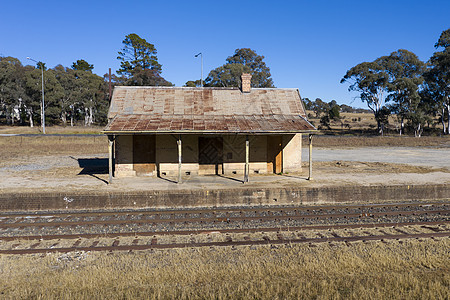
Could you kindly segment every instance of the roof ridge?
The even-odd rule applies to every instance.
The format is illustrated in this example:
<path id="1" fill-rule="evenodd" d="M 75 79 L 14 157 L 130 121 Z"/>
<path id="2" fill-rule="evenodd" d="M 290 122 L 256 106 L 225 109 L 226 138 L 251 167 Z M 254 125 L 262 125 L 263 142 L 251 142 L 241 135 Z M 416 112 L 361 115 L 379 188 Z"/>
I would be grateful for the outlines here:
<path id="1" fill-rule="evenodd" d="M 237 87 L 199 87 L 167 86 L 116 86 L 113 88 L 128 89 L 186 89 L 211 90 L 241 90 Z M 298 88 L 253 88 L 252 86 L 252 90 L 298 90 Z"/>
<path id="2" fill-rule="evenodd" d="M 150 115 L 159 115 L 170 116 L 174 115 L 185 116 L 200 116 L 198 115 L 204 116 L 202 115 L 209 116 L 253 116 L 257 115 L 270 116 L 301 116 L 301 114 L 289 113 L 281 113 L 265 114 L 261 113 L 261 114 L 256 113 L 246 114 L 197 114 L 191 113 L 193 114 L 185 113 L 153 113 Z M 124 112 L 117 115 L 135 115 L 137 116 L 144 115 L 146 116 L 150 114 L 146 113 L 130 113 Z"/>

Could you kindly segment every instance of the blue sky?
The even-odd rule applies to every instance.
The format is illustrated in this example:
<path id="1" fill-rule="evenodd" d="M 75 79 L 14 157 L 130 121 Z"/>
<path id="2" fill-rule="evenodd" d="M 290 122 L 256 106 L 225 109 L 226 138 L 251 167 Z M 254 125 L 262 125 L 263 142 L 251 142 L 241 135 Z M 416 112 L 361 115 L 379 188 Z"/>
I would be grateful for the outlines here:
<path id="1" fill-rule="evenodd" d="M 421 60 L 427 61 L 435 50 L 434 45 L 442 32 L 450 27 L 450 0 L 426 1 L 384 1 L 263 1 L 169 1 L 83 1 L 10 1 L 4 0 L 1 5 L 2 15 L 0 19 L 0 55 L 17 57 L 24 64 L 30 64 L 26 56 L 43 61 L 51 68 L 59 64 L 69 67 L 76 59 L 84 59 L 94 65 L 94 73 L 101 75 L 106 74 L 110 66 L 113 72 L 119 68 L 119 62 L 116 58 L 125 36 L 130 33 L 136 33 L 157 47 L 159 61 L 163 66 L 163 77 L 178 86 L 200 77 L 200 59 L 193 56 L 201 51 L 204 55 L 204 77 L 213 69 L 225 63 L 225 59 L 238 48 L 251 48 L 265 57 L 265 62 L 270 67 L 275 86 L 282 88 L 299 88 L 302 97 L 314 98 L 362 107 L 366 106 L 354 97 L 358 94 L 347 92 L 348 85 L 339 83 L 346 71 L 353 66 L 364 61 L 370 61 L 399 49 L 406 49 L 417 54 Z"/>

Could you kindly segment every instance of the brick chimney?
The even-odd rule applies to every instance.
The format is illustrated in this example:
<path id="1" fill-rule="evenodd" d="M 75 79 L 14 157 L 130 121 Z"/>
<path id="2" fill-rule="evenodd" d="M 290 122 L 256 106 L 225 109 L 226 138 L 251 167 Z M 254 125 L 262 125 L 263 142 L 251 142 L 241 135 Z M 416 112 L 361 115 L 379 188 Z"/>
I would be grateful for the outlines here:
<path id="1" fill-rule="evenodd" d="M 251 81 L 252 75 L 248 73 L 243 73 L 241 76 L 241 89 L 243 93 L 250 93 L 251 89 Z"/>

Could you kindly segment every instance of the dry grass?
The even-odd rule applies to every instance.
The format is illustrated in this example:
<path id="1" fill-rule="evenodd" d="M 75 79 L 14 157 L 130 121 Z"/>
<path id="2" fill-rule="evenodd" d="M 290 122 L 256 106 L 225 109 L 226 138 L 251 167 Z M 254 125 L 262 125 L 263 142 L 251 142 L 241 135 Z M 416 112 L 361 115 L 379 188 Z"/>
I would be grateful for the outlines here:
<path id="1" fill-rule="evenodd" d="M 0 160 L 12 159 L 36 155 L 52 155 L 67 154 L 78 155 L 98 153 L 107 153 L 108 149 L 108 142 L 106 136 L 46 136 L 40 135 L 38 136 L 7 136 L 0 137 Z"/>
<path id="2" fill-rule="evenodd" d="M 335 121 L 331 120 L 330 125 L 331 129 L 340 129 L 344 127 L 354 129 L 367 129 L 376 127 L 376 122 L 373 113 L 340 113 L 341 121 Z M 320 124 L 320 118 L 316 118 L 314 112 L 307 110 L 308 120 L 312 122 L 317 126 L 321 125 Z M 389 124 L 397 124 L 397 119 L 393 116 L 389 116 Z"/>
<path id="3" fill-rule="evenodd" d="M 68 126 L 65 127 L 61 126 L 46 126 L 46 134 L 100 134 L 104 127 L 98 126 L 89 126 L 91 127 L 83 126 L 72 126 L 74 127 Z M 0 126 L 0 134 L 42 134 L 42 128 L 40 126 L 31 128 L 26 126 Z"/>
<path id="4" fill-rule="evenodd" d="M 323 244 L 313 247 L 302 245 L 275 248 L 261 247 L 254 249 L 244 247 L 233 250 L 228 248 L 212 249 L 191 249 L 120 254 L 92 253 L 62 255 L 53 254 L 43 258 L 36 256 L 0 256 L 0 294 L 6 299 L 189 299 L 449 299 L 450 273 L 449 239 L 436 240 L 380 243 L 356 243 L 349 247 L 342 243 L 333 245 Z"/>
<path id="5" fill-rule="evenodd" d="M 404 136 L 383 136 L 385 137 L 377 136 L 370 137 L 356 136 L 341 136 L 315 135 L 313 138 L 313 147 L 334 148 L 363 147 L 450 147 L 450 136 L 444 136 L 440 137 L 434 136 L 423 136 L 419 138 Z M 309 144 L 307 135 L 304 135 L 303 142 L 304 148 Z"/>
<path id="6" fill-rule="evenodd" d="M 340 112 L 340 120 L 330 120 L 330 126 L 331 132 L 339 134 L 345 133 L 376 134 L 376 130 L 377 124 L 375 119 L 373 113 L 344 113 Z M 388 125 L 385 127 L 386 133 L 394 134 L 398 134 L 400 124 L 396 116 L 397 115 L 390 115 L 388 121 Z M 439 118 L 435 118 L 433 122 L 434 125 L 429 128 L 427 127 L 425 135 L 430 133 L 439 134 L 442 130 L 442 125 Z M 320 118 L 316 118 L 314 112 L 308 110 L 307 113 L 309 121 L 313 123 L 316 127 L 320 127 Z M 326 130 L 323 132 L 330 132 L 330 130 Z M 413 134 L 413 132 L 409 132 L 408 134 Z"/>

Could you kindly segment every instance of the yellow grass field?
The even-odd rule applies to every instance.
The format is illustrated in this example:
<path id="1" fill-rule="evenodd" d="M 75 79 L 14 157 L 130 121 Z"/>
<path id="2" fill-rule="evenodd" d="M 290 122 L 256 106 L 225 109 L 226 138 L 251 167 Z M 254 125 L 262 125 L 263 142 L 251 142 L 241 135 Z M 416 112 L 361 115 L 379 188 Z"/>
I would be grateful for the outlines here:
<path id="1" fill-rule="evenodd" d="M 46 126 L 46 134 L 99 134 L 103 128 L 99 126 L 89 126 L 91 127 L 83 126 L 72 126 L 74 127 L 68 126 L 65 127 L 61 126 Z M 42 134 L 42 127 L 36 126 L 31 128 L 27 126 L 0 126 L 0 134 Z"/>
<path id="2" fill-rule="evenodd" d="M 48 136 L 40 135 L 38 136 L 8 136 L 0 137 L 0 160 L 4 160 L 18 158 L 26 158 L 32 155 L 55 155 L 59 154 L 76 155 L 99 153 L 107 153 L 108 149 L 108 142 L 106 136 Z"/>
<path id="3" fill-rule="evenodd" d="M 265 246 L 257 247 L 170 250 L 133 253 L 85 253 L 53 254 L 45 256 L 0 256 L 0 294 L 2 299 L 449 299 L 450 295 L 450 242 L 448 237 L 436 240 L 412 240 L 345 244 L 291 245 L 276 247 Z"/>
<path id="4" fill-rule="evenodd" d="M 341 112 L 340 115 L 341 119 L 337 121 L 331 120 L 330 123 L 330 127 L 333 133 L 339 133 L 339 131 L 343 131 L 345 133 L 350 130 L 355 131 L 361 131 L 376 130 L 377 124 L 373 114 L 371 113 L 353 113 Z M 388 121 L 389 119 L 389 124 L 386 128 L 387 133 L 393 135 L 397 134 L 400 127 L 400 124 L 396 116 L 397 115 L 390 115 Z M 307 110 L 308 120 L 314 124 L 317 129 L 320 125 L 320 118 L 316 118 L 314 112 Z M 437 131 L 442 130 L 442 126 L 437 118 L 435 119 L 436 127 Z M 326 132 L 330 130 L 323 130 Z"/>

